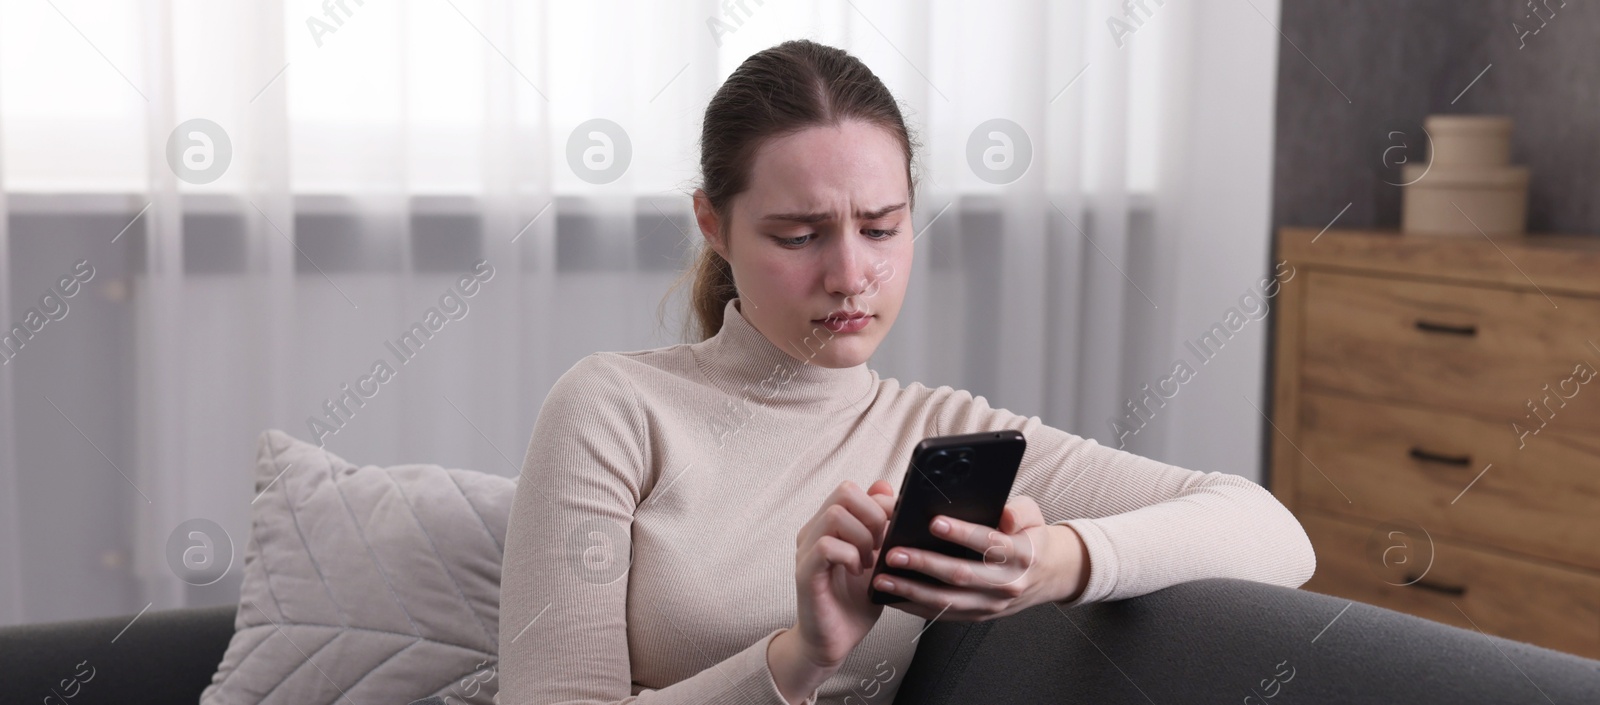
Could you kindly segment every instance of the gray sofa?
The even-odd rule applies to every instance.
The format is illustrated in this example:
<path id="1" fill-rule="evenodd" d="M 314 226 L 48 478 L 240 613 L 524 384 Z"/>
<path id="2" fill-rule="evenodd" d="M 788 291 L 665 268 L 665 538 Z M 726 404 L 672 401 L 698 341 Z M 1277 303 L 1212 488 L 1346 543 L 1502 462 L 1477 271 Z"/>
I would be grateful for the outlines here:
<path id="1" fill-rule="evenodd" d="M 893 704 L 950 705 L 961 703 L 1064 704 L 1246 703 L 1250 705 L 1325 703 L 1600 703 L 1600 662 L 1428 621 L 1373 606 L 1311 592 L 1231 579 L 1209 579 L 1177 585 L 1142 597 L 1063 610 L 1047 604 L 1005 619 L 979 623 L 936 622 L 922 637 Z M 169 705 L 197 701 L 231 637 L 235 607 L 149 611 L 124 632 L 132 616 L 0 629 L 0 703 L 40 703 L 61 678 L 70 678 L 75 664 L 87 661 L 97 669 L 94 679 L 66 704 Z"/>

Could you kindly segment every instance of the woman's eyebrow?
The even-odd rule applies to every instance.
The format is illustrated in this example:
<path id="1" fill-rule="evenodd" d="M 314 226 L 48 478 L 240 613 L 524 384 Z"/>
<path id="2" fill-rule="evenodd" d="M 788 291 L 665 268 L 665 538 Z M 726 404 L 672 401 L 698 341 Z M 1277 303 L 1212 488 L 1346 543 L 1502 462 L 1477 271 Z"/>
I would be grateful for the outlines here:
<path id="1" fill-rule="evenodd" d="M 812 212 L 810 213 L 776 213 L 763 216 L 761 221 L 785 221 L 808 224 L 812 224 L 829 221 L 833 215 L 828 212 Z M 867 220 L 873 220 L 878 219 L 905 207 L 906 203 L 902 202 L 870 211 L 858 211 L 854 214 L 858 219 Z"/>

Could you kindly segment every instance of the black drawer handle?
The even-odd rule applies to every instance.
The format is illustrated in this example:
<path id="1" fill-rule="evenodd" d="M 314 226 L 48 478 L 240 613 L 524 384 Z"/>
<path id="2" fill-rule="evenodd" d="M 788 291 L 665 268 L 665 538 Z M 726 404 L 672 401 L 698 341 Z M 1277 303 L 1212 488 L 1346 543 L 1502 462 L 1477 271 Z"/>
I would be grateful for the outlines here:
<path id="1" fill-rule="evenodd" d="M 1422 581 L 1419 577 L 1408 576 L 1407 584 L 1420 588 L 1432 591 L 1455 596 L 1461 596 L 1465 594 L 1466 590 L 1466 586 L 1460 586 L 1446 585 Z"/>
<path id="2" fill-rule="evenodd" d="M 1410 457 L 1419 460 L 1459 466 L 1471 466 L 1471 455 L 1457 456 L 1449 456 L 1433 453 L 1416 447 L 1412 447 L 1409 452 Z"/>
<path id="3" fill-rule="evenodd" d="M 1435 323 L 1418 319 L 1415 323 L 1415 327 L 1419 330 L 1426 332 L 1442 333 L 1466 336 L 1475 336 L 1478 328 L 1474 325 L 1457 326 Z"/>

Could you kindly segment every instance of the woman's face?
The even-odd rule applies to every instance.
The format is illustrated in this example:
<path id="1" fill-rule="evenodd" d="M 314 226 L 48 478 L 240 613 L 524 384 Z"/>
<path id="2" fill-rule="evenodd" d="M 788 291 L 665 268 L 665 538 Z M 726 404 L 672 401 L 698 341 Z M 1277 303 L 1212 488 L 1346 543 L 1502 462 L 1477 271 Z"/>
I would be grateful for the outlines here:
<path id="1" fill-rule="evenodd" d="M 859 121 L 846 121 L 837 127 L 815 127 L 765 142 L 754 157 L 748 189 L 733 199 L 728 243 L 720 240 L 717 216 L 699 190 L 695 198 L 696 219 L 708 245 L 729 261 L 740 295 L 740 310 L 744 317 L 769 340 L 798 360 L 829 368 L 851 367 L 867 361 L 892 326 L 903 300 L 913 257 L 913 236 L 905 158 L 895 139 L 881 128 Z"/>

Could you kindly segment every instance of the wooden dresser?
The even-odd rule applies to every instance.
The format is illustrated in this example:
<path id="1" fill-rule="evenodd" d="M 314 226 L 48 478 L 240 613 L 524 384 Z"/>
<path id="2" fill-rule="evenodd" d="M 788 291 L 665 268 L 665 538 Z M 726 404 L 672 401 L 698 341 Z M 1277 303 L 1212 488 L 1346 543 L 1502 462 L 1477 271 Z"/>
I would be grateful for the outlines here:
<path id="1" fill-rule="evenodd" d="M 1396 231 L 1284 228 L 1278 235 L 1278 257 L 1285 262 L 1276 308 L 1270 486 L 1275 495 L 1299 517 L 1315 548 L 1318 569 L 1304 588 L 1592 658 L 1600 658 L 1600 296 L 1600 237 L 1403 235 Z"/>

